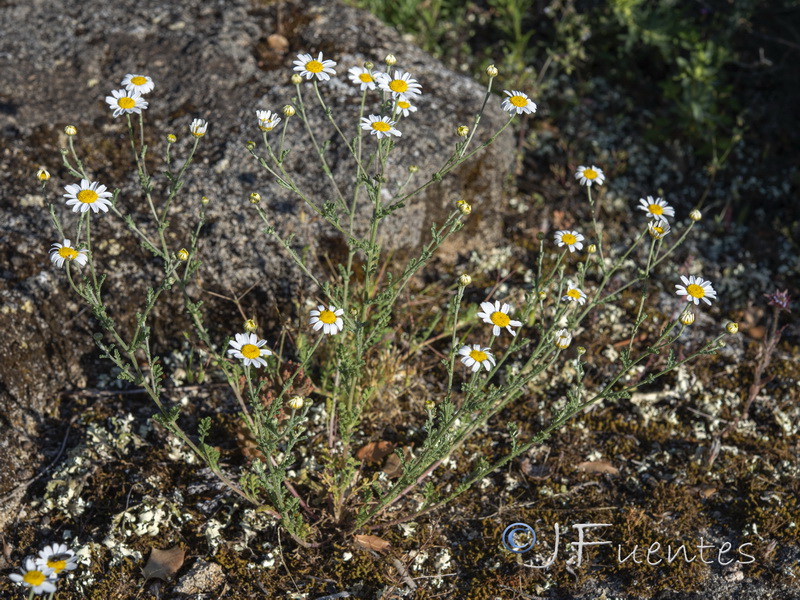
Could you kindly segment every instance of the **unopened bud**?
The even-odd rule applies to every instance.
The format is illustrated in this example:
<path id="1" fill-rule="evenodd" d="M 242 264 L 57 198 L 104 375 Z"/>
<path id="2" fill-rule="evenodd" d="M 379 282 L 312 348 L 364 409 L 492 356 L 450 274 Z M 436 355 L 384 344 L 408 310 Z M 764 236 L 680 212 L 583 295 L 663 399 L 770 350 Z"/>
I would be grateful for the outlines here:
<path id="1" fill-rule="evenodd" d="M 251 204 L 257 204 L 261 201 L 261 197 L 259 193 L 255 192 L 254 192 L 250 194 L 249 199 Z"/>
<path id="2" fill-rule="evenodd" d="M 302 81 L 302 76 L 297 73 L 293 73 L 291 77 L 291 83 L 295 85 L 299 85 Z"/>
<path id="3" fill-rule="evenodd" d="M 177 139 L 176 135 L 172 134 L 169 134 L 165 137 L 167 137 L 167 142 L 171 144 L 176 142 L 178 140 Z"/>
<path id="4" fill-rule="evenodd" d="M 739 328 L 738 323 L 734 322 L 728 322 L 725 327 L 727 332 L 732 335 L 737 334 L 739 330 Z"/>
<path id="5" fill-rule="evenodd" d="M 464 200 L 460 200 L 456 202 L 456 204 L 458 209 L 462 215 L 467 216 L 471 213 L 472 209 L 471 205 Z"/>
<path id="6" fill-rule="evenodd" d="M 694 323 L 695 319 L 695 316 L 693 312 L 687 310 L 682 313 L 679 318 L 680 321 L 683 325 L 688 326 Z"/>
<path id="7" fill-rule="evenodd" d="M 291 396 L 288 402 L 288 406 L 293 410 L 299 410 L 303 408 L 305 402 L 305 398 L 299 395 Z"/>
<path id="8" fill-rule="evenodd" d="M 493 63 L 486 68 L 486 74 L 491 78 L 497 77 L 499 72 L 497 68 Z"/>
<path id="9" fill-rule="evenodd" d="M 408 168 L 409 173 L 413 174 L 418 172 L 419 171 L 419 167 L 415 165 L 410 165 Z"/>
<path id="10" fill-rule="evenodd" d="M 561 329 L 557 331 L 556 330 L 555 335 L 554 342 L 557 347 L 562 350 L 568 348 L 572 340 L 572 336 L 567 329 Z M 580 347 L 579 350 L 580 353 Z"/>
<path id="11" fill-rule="evenodd" d="M 296 112 L 295 108 L 291 105 L 285 105 L 282 110 L 282 113 L 286 118 L 294 116 Z"/>
<path id="12" fill-rule="evenodd" d="M 582 346 L 578 346 L 577 349 L 577 351 L 578 355 L 582 355 L 586 353 L 587 352 L 586 348 Z"/>
<path id="13" fill-rule="evenodd" d="M 208 197 L 204 196 L 202 196 L 200 201 L 202 205 L 208 205 L 210 201 L 210 200 Z"/>
<path id="14" fill-rule="evenodd" d="M 397 61 L 396 57 L 392 54 L 390 53 L 391 54 L 387 54 L 384 60 L 385 63 L 389 66 L 393 66 L 395 65 Z"/>
<path id="15" fill-rule="evenodd" d="M 370 61 L 366 61 L 363 65 L 365 69 L 370 70 L 371 70 L 374 68 L 374 64 Z"/>
<path id="16" fill-rule="evenodd" d="M 183 248 L 177 252 L 177 258 L 181 261 L 187 261 L 189 257 L 189 253 L 187 249 Z"/>
<path id="17" fill-rule="evenodd" d="M 542 291 L 538 292 L 538 294 L 539 300 L 544 300 L 548 297 L 547 296 L 546 292 Z"/>
<path id="18" fill-rule="evenodd" d="M 468 126 L 466 126 L 462 125 L 457 128 L 456 132 L 459 137 L 465 137 L 469 134 L 470 130 Z"/>
<path id="19" fill-rule="evenodd" d="M 43 182 L 49 180 L 50 178 L 51 177 L 49 173 L 44 167 L 40 167 L 37 172 L 36 176 L 39 180 Z"/>
<path id="20" fill-rule="evenodd" d="M 587 252 L 591 254 L 593 254 L 597 252 L 597 248 L 596 244 L 590 244 L 587 248 Z"/>
<path id="21" fill-rule="evenodd" d="M 471 284 L 472 280 L 471 276 L 468 274 L 462 274 L 459 278 L 458 282 L 460 286 L 465 287 Z"/>
<path id="22" fill-rule="evenodd" d="M 434 410 L 436 405 L 434 401 L 432 400 L 426 400 L 425 405 L 426 410 L 430 410 L 428 411 Z"/>
<path id="23" fill-rule="evenodd" d="M 246 149 L 251 152 L 255 150 L 256 146 L 256 142 L 251 140 L 250 140 L 246 142 Z"/>
<path id="24" fill-rule="evenodd" d="M 257 325 L 254 319 L 251 318 L 246 320 L 243 325 L 244 330 L 249 333 L 255 332 L 257 328 Z"/>
<path id="25" fill-rule="evenodd" d="M 689 216 L 691 220 L 697 222 L 701 220 L 702 218 L 702 214 L 699 210 L 695 209 L 690 212 Z"/>
<path id="26" fill-rule="evenodd" d="M 77 134 L 77 129 L 75 126 L 71 125 L 67 125 L 64 130 L 67 136 L 73 136 Z"/>

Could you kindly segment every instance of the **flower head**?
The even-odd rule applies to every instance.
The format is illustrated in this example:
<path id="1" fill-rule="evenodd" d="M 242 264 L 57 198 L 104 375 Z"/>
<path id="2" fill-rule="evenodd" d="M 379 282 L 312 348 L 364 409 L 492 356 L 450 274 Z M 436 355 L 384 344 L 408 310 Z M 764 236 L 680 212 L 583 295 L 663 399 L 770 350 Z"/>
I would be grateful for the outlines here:
<path id="1" fill-rule="evenodd" d="M 298 410 L 302 409 L 305 403 L 305 398 L 302 396 L 296 395 L 289 398 L 288 402 L 288 406 L 293 410 Z"/>
<path id="2" fill-rule="evenodd" d="M 462 199 L 457 201 L 456 205 L 460 213 L 465 216 L 469 216 L 472 212 L 472 208 L 470 204 L 466 201 Z"/>
<path id="3" fill-rule="evenodd" d="M 688 305 L 687 309 L 682 312 L 679 318 L 679 320 L 684 326 L 688 326 L 694 323 L 695 319 L 695 315 L 692 311 L 688 310 Z"/>
<path id="4" fill-rule="evenodd" d="M 665 220 L 666 217 L 675 217 L 674 208 L 670 207 L 667 202 L 660 198 L 653 199 L 652 195 L 645 198 L 640 199 L 638 208 L 647 212 L 647 217 L 661 220 Z"/>
<path id="5" fill-rule="evenodd" d="M 558 246 L 562 247 L 566 245 L 570 252 L 574 252 L 576 250 L 581 250 L 583 247 L 582 240 L 584 240 L 584 236 L 576 231 L 560 230 L 555 233 L 555 241 Z"/>
<path id="6" fill-rule="evenodd" d="M 260 340 L 255 333 L 242 333 L 235 335 L 235 340 L 231 340 L 229 343 L 232 348 L 228 349 L 228 354 L 238 359 L 243 360 L 244 366 L 253 366 L 257 368 L 268 365 L 263 357 L 272 355 L 271 351 L 263 346 L 267 344 L 266 340 Z"/>
<path id="7" fill-rule="evenodd" d="M 121 83 L 129 92 L 137 92 L 140 94 L 146 94 L 154 89 L 154 81 L 148 76 L 133 74 L 127 74 L 124 78 Z"/>
<path id="8" fill-rule="evenodd" d="M 41 569 L 51 569 L 56 577 L 64 571 L 69 571 L 77 569 L 77 565 L 78 558 L 73 551 L 64 544 L 53 544 L 46 547 L 38 553 L 38 558 L 35 559 L 36 565 Z"/>
<path id="9" fill-rule="evenodd" d="M 508 97 L 503 100 L 501 107 L 504 110 L 510 113 L 523 114 L 532 114 L 536 112 L 538 106 L 524 93 L 516 90 L 512 91 L 504 90 L 504 92 Z"/>
<path id="10" fill-rule="evenodd" d="M 297 113 L 296 112 L 295 108 L 291 105 L 285 105 L 282 110 L 283 115 L 288 118 L 293 116 Z"/>
<path id="11" fill-rule="evenodd" d="M 82 178 L 80 185 L 74 184 L 64 186 L 67 193 L 62 196 L 68 199 L 66 204 L 73 207 L 73 212 L 86 212 L 91 210 L 96 213 L 100 211 L 107 212 L 111 203 L 108 199 L 112 197 L 112 193 L 108 192 L 106 186 L 101 185 L 97 182 L 91 182 Z"/>
<path id="12" fill-rule="evenodd" d="M 56 590 L 54 571 L 52 568 L 38 566 L 32 557 L 25 558 L 24 566 L 20 569 L 20 573 L 13 573 L 9 576 L 13 582 L 21 583 L 31 589 L 32 593 L 38 595 L 46 593 L 54 593 Z"/>
<path id="13" fill-rule="evenodd" d="M 190 132 L 196 137 L 201 137 L 205 135 L 208 127 L 208 122 L 202 119 L 197 118 L 192 121 L 190 128 Z"/>
<path id="14" fill-rule="evenodd" d="M 50 174 L 44 167 L 40 167 L 37 172 L 36 176 L 40 181 L 44 182 L 50 179 Z"/>
<path id="15" fill-rule="evenodd" d="M 189 251 L 185 248 L 181 248 L 176 254 L 178 260 L 182 261 L 186 261 L 188 260 L 190 255 Z"/>
<path id="16" fill-rule="evenodd" d="M 605 176 L 602 170 L 593 165 L 591 167 L 579 166 L 575 174 L 575 178 L 579 180 L 580 184 L 591 188 L 592 184 L 603 185 L 605 180 Z"/>
<path id="17" fill-rule="evenodd" d="M 702 219 L 702 215 L 701 211 L 695 209 L 690 212 L 689 216 L 692 221 L 697 222 L 701 220 Z"/>
<path id="18" fill-rule="evenodd" d="M 412 104 L 407 98 L 399 98 L 395 100 L 394 107 L 394 112 L 400 114 L 404 117 L 408 117 L 412 113 L 418 111 L 417 107 Z"/>
<path id="19" fill-rule="evenodd" d="M 671 228 L 668 222 L 664 219 L 654 219 L 648 222 L 648 234 L 655 239 L 661 239 L 671 232 Z"/>
<path id="20" fill-rule="evenodd" d="M 461 362 L 476 372 L 483 366 L 488 372 L 496 363 L 495 358 L 488 347 L 483 348 L 478 344 L 465 345 L 460 348 L 458 354 L 462 356 Z"/>
<path id="21" fill-rule="evenodd" d="M 62 244 L 54 243 L 51 248 L 50 255 L 51 262 L 60 269 L 68 261 L 76 261 L 80 266 L 84 266 L 88 261 L 88 252 L 84 249 L 77 250 L 71 246 L 71 241 L 68 239 L 64 239 Z"/>
<path id="22" fill-rule="evenodd" d="M 768 305 L 776 308 L 782 311 L 791 312 L 789 307 L 791 302 L 791 298 L 787 290 L 782 291 L 778 290 L 770 294 L 763 294 L 769 300 Z"/>
<path id="23" fill-rule="evenodd" d="M 483 320 L 483 322 L 493 325 L 492 332 L 494 336 L 499 336 L 503 327 L 513 336 L 517 334 L 511 327 L 522 327 L 522 322 L 515 320 L 511 320 L 508 314 L 514 308 L 505 302 L 501 307 L 500 301 L 495 301 L 493 305 L 490 301 L 481 303 L 482 312 L 478 312 L 477 316 Z"/>
<path id="24" fill-rule="evenodd" d="M 392 97 L 396 99 L 406 99 L 421 94 L 421 86 L 416 80 L 411 77 L 410 73 L 399 70 L 395 70 L 394 75 L 387 73 L 380 73 L 376 75 L 376 80 L 381 90 L 392 94 Z"/>
<path id="25" fill-rule="evenodd" d="M 316 59 L 309 54 L 298 54 L 297 59 L 293 63 L 295 66 L 293 71 L 298 71 L 300 76 L 309 80 L 315 77 L 322 82 L 330 79 L 330 75 L 335 75 L 336 71 L 333 68 L 337 63 L 331 60 L 323 60 L 323 55 L 321 51 Z"/>
<path id="26" fill-rule="evenodd" d="M 739 330 L 739 326 L 738 323 L 734 322 L 728 322 L 725 328 L 728 334 L 734 335 L 737 334 Z"/>
<path id="27" fill-rule="evenodd" d="M 563 350 L 569 347 L 572 340 L 572 336 L 567 329 L 561 329 L 554 332 L 554 343 L 559 349 Z"/>
<path id="28" fill-rule="evenodd" d="M 361 91 L 370 90 L 375 90 L 377 87 L 373 76 L 368 69 L 356 66 L 348 70 L 348 77 L 355 85 L 359 85 Z"/>
<path id="29" fill-rule="evenodd" d="M 142 98 L 141 94 L 137 91 L 131 91 L 123 89 L 121 90 L 112 90 L 111 96 L 107 96 L 105 100 L 113 111 L 113 117 L 118 117 L 124 114 L 130 114 L 134 113 L 141 114 L 141 111 L 148 108 L 148 102 Z"/>
<path id="30" fill-rule="evenodd" d="M 267 132 L 272 130 L 280 123 L 281 119 L 277 114 L 267 110 L 258 110 L 256 113 L 258 120 L 258 125 L 261 131 Z"/>
<path id="31" fill-rule="evenodd" d="M 315 331 L 322 329 L 324 334 L 329 335 L 336 335 L 339 331 L 343 330 L 344 324 L 341 317 L 344 313 L 343 309 L 334 307 L 333 305 L 329 305 L 327 308 L 323 305 L 318 305 L 317 309 L 309 311 L 311 318 L 309 322 Z"/>
<path id="32" fill-rule="evenodd" d="M 497 68 L 493 63 L 486 68 L 486 74 L 491 78 L 497 77 L 499 73 L 498 69 Z"/>
<path id="33" fill-rule="evenodd" d="M 572 282 L 567 282 L 567 289 L 565 293 L 562 297 L 562 301 L 576 302 L 581 305 L 585 304 L 587 296 L 584 291 L 579 288 Z"/>
<path id="34" fill-rule="evenodd" d="M 168 143 L 171 144 L 176 143 L 177 141 L 177 136 L 174 134 L 168 134 L 166 137 Z"/>
<path id="35" fill-rule="evenodd" d="M 396 121 L 391 121 L 388 116 L 379 117 L 378 115 L 371 115 L 367 118 L 362 118 L 361 129 L 369 131 L 373 135 L 377 135 L 378 139 L 391 135 L 398 136 L 402 136 L 401 132 L 394 127 Z"/>
<path id="36" fill-rule="evenodd" d="M 460 275 L 458 280 L 458 284 L 463 287 L 465 287 L 471 284 L 472 280 L 472 279 L 470 275 L 465 273 Z"/>
<path id="37" fill-rule="evenodd" d="M 250 333 L 255 332 L 257 328 L 257 324 L 254 319 L 251 318 L 246 320 L 243 325 L 245 332 Z"/>
<path id="38" fill-rule="evenodd" d="M 716 294 L 710 281 L 705 280 L 700 277 L 691 276 L 687 277 L 681 275 L 681 279 L 684 285 L 676 284 L 676 294 L 680 296 L 686 296 L 689 302 L 694 302 L 695 305 L 699 305 L 701 298 L 706 304 L 711 305 L 711 299 L 716 299 Z"/>
<path id="39" fill-rule="evenodd" d="M 66 135 L 71 136 L 75 136 L 77 133 L 77 129 L 75 126 L 71 125 L 67 125 L 64 129 Z"/>

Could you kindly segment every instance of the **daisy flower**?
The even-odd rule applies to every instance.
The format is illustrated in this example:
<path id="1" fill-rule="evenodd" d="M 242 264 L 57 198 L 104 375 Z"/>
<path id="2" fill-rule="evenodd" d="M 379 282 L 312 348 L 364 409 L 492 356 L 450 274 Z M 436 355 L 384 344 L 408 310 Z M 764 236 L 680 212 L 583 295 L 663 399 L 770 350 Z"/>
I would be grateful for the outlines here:
<path id="1" fill-rule="evenodd" d="M 141 115 L 141 111 L 148 108 L 148 102 L 142 98 L 140 92 L 121 89 L 123 90 L 113 90 L 110 96 L 106 96 L 105 100 L 113 111 L 113 117 L 118 117 L 123 114 L 137 113 Z"/>
<path id="2" fill-rule="evenodd" d="M 391 121 L 388 116 L 380 117 L 377 115 L 371 115 L 367 118 L 362 118 L 361 129 L 369 131 L 373 135 L 377 135 L 378 139 L 391 135 L 397 136 L 401 136 L 401 132 L 394 127 L 396 121 Z"/>
<path id="3" fill-rule="evenodd" d="M 406 98 L 400 98 L 395 101 L 394 106 L 394 111 L 400 114 L 404 117 L 408 117 L 410 113 L 417 112 L 417 107 L 411 104 Z"/>
<path id="4" fill-rule="evenodd" d="M 670 207 L 662 198 L 653 199 L 652 195 L 645 198 L 640 199 L 638 208 L 647 212 L 647 217 L 656 219 L 665 220 L 665 217 L 675 217 L 674 208 Z"/>
<path id="5" fill-rule="evenodd" d="M 124 78 L 121 83 L 129 92 L 135 91 L 142 95 L 148 93 L 154 89 L 154 82 L 150 77 L 142 75 L 132 74 L 127 74 Z"/>
<path id="6" fill-rule="evenodd" d="M 572 336 L 567 329 L 562 329 L 555 331 L 554 343 L 559 349 L 563 350 L 567 348 L 570 344 L 572 340 Z"/>
<path id="7" fill-rule="evenodd" d="M 271 351 L 263 346 L 267 343 L 266 340 L 259 340 L 258 336 L 254 333 L 235 334 L 235 340 L 231 340 L 229 343 L 232 348 L 228 349 L 228 354 L 235 358 L 243 360 L 244 366 L 253 366 L 257 368 L 268 365 L 263 357 L 272 355 Z"/>
<path id="8" fill-rule="evenodd" d="M 562 301 L 576 302 L 582 305 L 585 304 L 587 296 L 584 291 L 579 288 L 575 286 L 573 282 L 567 282 L 567 290 L 564 296 L 562 296 Z"/>
<path id="9" fill-rule="evenodd" d="M 583 247 L 582 240 L 585 240 L 584 236 L 576 231 L 560 230 L 555 233 L 555 241 L 559 247 L 567 246 L 571 253 L 577 250 L 581 250 Z"/>
<path id="10" fill-rule="evenodd" d="M 376 90 L 376 83 L 370 71 L 362 67 L 355 66 L 348 70 L 349 78 L 355 85 L 359 85 L 361 91 L 370 90 Z"/>
<path id="11" fill-rule="evenodd" d="M 259 109 L 256 113 L 261 131 L 267 132 L 272 130 L 280 123 L 281 119 L 277 114 L 268 110 L 264 111 Z"/>
<path id="12" fill-rule="evenodd" d="M 334 307 L 333 305 L 329 305 L 327 308 L 323 305 L 318 305 L 317 309 L 309 311 L 311 318 L 309 322 L 315 331 L 322 329 L 324 334 L 336 335 L 339 331 L 343 330 L 344 323 L 341 317 L 343 314 L 343 309 Z"/>
<path id="13" fill-rule="evenodd" d="M 681 279 L 684 285 L 676 284 L 676 294 L 680 296 L 687 296 L 687 300 L 693 303 L 698 306 L 701 299 L 707 304 L 711 305 L 710 299 L 716 299 L 716 293 L 710 281 L 705 280 L 700 277 L 691 276 L 687 277 L 681 275 Z"/>
<path id="14" fill-rule="evenodd" d="M 108 199 L 112 197 L 112 193 L 108 192 L 106 186 L 101 185 L 97 182 L 91 182 L 82 178 L 80 185 L 76 184 L 67 185 L 64 189 L 69 193 L 63 195 L 67 200 L 66 204 L 73 207 L 73 212 L 86 212 L 91 210 L 96 213 L 100 211 L 107 212 L 111 203 Z"/>
<path id="15" fill-rule="evenodd" d="M 605 176 L 602 170 L 593 165 L 591 167 L 579 166 L 575 174 L 575 178 L 579 179 L 580 185 L 591 187 L 594 182 L 598 185 L 602 185 L 605 180 Z"/>
<path id="16" fill-rule="evenodd" d="M 671 232 L 671 228 L 668 222 L 664 219 L 654 219 L 648 222 L 648 231 L 651 236 L 656 239 L 660 239 L 664 237 Z"/>
<path id="17" fill-rule="evenodd" d="M 18 583 L 22 583 L 31 589 L 32 594 L 40 595 L 46 593 L 54 593 L 56 589 L 53 569 L 46 567 L 38 567 L 32 557 L 26 557 L 24 567 L 20 568 L 20 574 L 14 572 L 10 576 L 11 580 Z"/>
<path id="18" fill-rule="evenodd" d="M 78 558 L 73 551 L 64 544 L 51 544 L 40 551 L 35 561 L 38 568 L 52 569 L 54 575 L 57 576 L 64 571 L 76 570 L 78 566 L 77 562 Z"/>
<path id="19" fill-rule="evenodd" d="M 329 80 L 331 75 L 336 75 L 336 71 L 332 67 L 336 66 L 337 62 L 330 60 L 323 60 L 323 55 L 321 51 L 315 60 L 310 54 L 298 54 L 297 59 L 293 63 L 295 66 L 293 70 L 299 72 L 299 74 L 309 80 L 315 77 L 319 80 L 324 81 Z"/>
<path id="20" fill-rule="evenodd" d="M 410 96 L 421 95 L 421 85 L 416 80 L 411 77 L 410 73 L 397 70 L 395 70 L 393 78 L 389 73 L 381 73 L 376 75 L 376 79 L 381 90 L 391 93 L 394 99 L 406 99 Z"/>
<path id="21" fill-rule="evenodd" d="M 535 113 L 537 109 L 537 105 L 524 93 L 516 90 L 512 91 L 504 90 L 504 93 L 509 97 L 504 99 L 501 108 L 509 113 L 524 114 L 531 114 Z"/>
<path id="22" fill-rule="evenodd" d="M 495 301 L 493 305 L 490 301 L 481 303 L 482 312 L 478 312 L 477 316 L 482 319 L 484 323 L 492 324 L 493 328 L 492 332 L 494 336 L 499 336 L 503 327 L 513 336 L 517 333 L 511 327 L 522 327 L 522 322 L 515 320 L 511 320 L 508 314 L 513 308 L 509 304 L 505 303 L 501 306 L 500 301 Z"/>
<path id="23" fill-rule="evenodd" d="M 483 348 L 479 344 L 465 345 L 459 349 L 458 354 L 462 356 L 460 361 L 475 372 L 479 371 L 482 365 L 488 372 L 495 364 L 495 358 L 488 347 Z"/>
<path id="24" fill-rule="evenodd" d="M 65 261 L 76 261 L 80 266 L 84 266 L 88 260 L 88 253 L 86 249 L 77 250 L 71 246 L 71 241 L 68 239 L 64 239 L 63 244 L 55 243 L 51 246 L 50 256 L 51 262 L 59 268 L 63 267 Z"/>
<path id="25" fill-rule="evenodd" d="M 202 119 L 197 118 L 192 121 L 190 128 L 190 132 L 196 137 L 201 137 L 205 135 L 208 127 L 208 122 Z"/>

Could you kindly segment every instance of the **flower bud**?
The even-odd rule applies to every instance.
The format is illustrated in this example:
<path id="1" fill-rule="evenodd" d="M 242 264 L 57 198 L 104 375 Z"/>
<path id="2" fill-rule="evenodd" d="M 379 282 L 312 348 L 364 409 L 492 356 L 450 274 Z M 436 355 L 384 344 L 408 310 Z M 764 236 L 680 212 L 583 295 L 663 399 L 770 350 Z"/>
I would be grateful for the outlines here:
<path id="1" fill-rule="evenodd" d="M 293 73 L 291 77 L 291 83 L 295 85 L 299 85 L 302 81 L 302 76 L 297 73 Z"/>
<path id="2" fill-rule="evenodd" d="M 286 118 L 294 116 L 296 112 L 295 108 L 291 105 L 285 105 L 282 110 L 282 113 Z"/>
<path id="3" fill-rule="evenodd" d="M 499 72 L 497 68 L 493 63 L 486 68 L 486 74 L 491 78 L 497 77 Z"/>
<path id="4" fill-rule="evenodd" d="M 257 328 L 257 325 L 253 318 L 246 320 L 243 325 L 244 330 L 249 333 L 255 332 Z"/>
<path id="5" fill-rule="evenodd" d="M 291 396 L 288 402 L 288 406 L 293 410 L 299 410 L 303 408 L 305 402 L 305 398 L 299 395 Z"/>
<path id="6" fill-rule="evenodd" d="M 397 63 L 397 59 L 392 53 L 386 55 L 384 62 L 389 66 L 393 66 Z"/>
<path id="7" fill-rule="evenodd" d="M 456 202 L 456 204 L 458 209 L 462 215 L 467 216 L 471 213 L 472 209 L 471 205 L 464 200 L 460 200 Z"/>
<path id="8" fill-rule="evenodd" d="M 434 401 L 432 400 L 426 400 L 425 405 L 426 410 L 430 410 L 428 411 L 434 410 L 436 405 Z"/>
<path id="9" fill-rule="evenodd" d="M 547 295 L 545 291 L 539 291 L 538 294 L 539 299 L 541 300 L 545 300 L 547 297 Z"/>
<path id="10" fill-rule="evenodd" d="M 366 61 L 363 65 L 365 69 L 370 70 L 371 70 L 374 68 L 374 64 L 370 61 Z"/>
<path id="11" fill-rule="evenodd" d="M 597 252 L 597 248 L 596 244 L 591 244 L 587 247 L 587 251 L 589 254 L 593 254 Z"/>
<path id="12" fill-rule="evenodd" d="M 75 136 L 77 133 L 77 129 L 75 126 L 71 125 L 67 125 L 64 130 L 67 136 Z"/>
<path id="13" fill-rule="evenodd" d="M 682 324 L 686 326 L 693 324 L 695 320 L 695 316 L 693 312 L 686 310 L 680 315 L 679 319 Z"/>
<path id="14" fill-rule="evenodd" d="M 410 165 L 408 168 L 409 173 L 413 174 L 418 172 L 419 171 L 419 167 L 415 165 Z"/>
<path id="15" fill-rule="evenodd" d="M 202 196 L 200 201 L 203 206 L 204 204 L 204 206 L 209 204 L 210 200 L 208 197 L 204 196 Z"/>
<path id="16" fill-rule="evenodd" d="M 49 173 L 44 167 L 40 167 L 37 172 L 36 176 L 39 180 L 43 182 L 49 180 L 50 178 L 51 177 Z"/>
<path id="17" fill-rule="evenodd" d="M 246 142 L 246 149 L 251 152 L 255 150 L 256 146 L 256 142 L 251 140 L 250 140 Z"/>
<path id="18" fill-rule="evenodd" d="M 585 347 L 582 346 L 578 346 L 577 348 L 577 352 L 579 356 L 585 354 L 586 354 L 587 351 Z"/>
<path id="19" fill-rule="evenodd" d="M 171 144 L 176 142 L 178 140 L 177 139 L 176 135 L 172 134 L 168 134 L 167 137 L 167 142 Z"/>
<path id="20" fill-rule="evenodd" d="M 734 322 L 728 322 L 725 327 L 727 332 L 732 335 L 734 335 L 738 333 L 739 329 L 738 323 Z"/>
<path id="21" fill-rule="evenodd" d="M 468 274 L 463 274 L 459 276 L 458 282 L 460 286 L 465 287 L 471 284 L 472 280 L 471 276 Z"/>
<path id="22" fill-rule="evenodd" d="M 555 345 L 560 349 L 564 350 L 564 349 L 568 348 L 572 340 L 572 336 L 567 329 L 561 329 L 556 331 L 554 341 Z"/>
<path id="23" fill-rule="evenodd" d="M 702 217 L 702 213 L 699 210 L 695 209 L 690 212 L 689 216 L 691 220 L 696 222 L 700 221 Z"/>
<path id="24" fill-rule="evenodd" d="M 177 253 L 177 258 L 181 261 L 187 261 L 189 257 L 189 253 L 187 249 L 183 248 L 181 248 Z"/>
<path id="25" fill-rule="evenodd" d="M 250 194 L 249 199 L 251 204 L 257 204 L 261 201 L 261 197 L 259 193 L 255 192 L 254 192 Z"/>
<path id="26" fill-rule="evenodd" d="M 469 134 L 470 130 L 468 126 L 466 126 L 462 125 L 457 128 L 456 132 L 459 137 L 465 137 Z"/>

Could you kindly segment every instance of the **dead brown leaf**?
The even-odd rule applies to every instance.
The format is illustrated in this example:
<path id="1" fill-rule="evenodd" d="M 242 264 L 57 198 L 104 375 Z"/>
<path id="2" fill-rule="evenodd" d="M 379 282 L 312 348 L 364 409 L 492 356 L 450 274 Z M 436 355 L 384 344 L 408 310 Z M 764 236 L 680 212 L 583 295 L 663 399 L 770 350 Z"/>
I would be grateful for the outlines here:
<path id="1" fill-rule="evenodd" d="M 146 581 L 154 578 L 168 581 L 173 578 L 184 562 L 185 554 L 185 550 L 178 546 L 163 550 L 152 548 L 149 560 L 142 571 Z"/>
<path id="2" fill-rule="evenodd" d="M 604 460 L 599 460 L 597 461 L 588 461 L 580 463 L 576 466 L 577 470 L 588 473 L 602 473 L 614 475 L 619 475 L 619 470 L 608 461 Z"/>
<path id="3" fill-rule="evenodd" d="M 387 551 L 391 544 L 387 541 L 379 537 L 370 535 L 355 535 L 355 541 L 357 545 L 365 549 L 372 550 L 381 553 Z"/>
<path id="4" fill-rule="evenodd" d="M 381 440 L 377 442 L 371 442 L 360 448 L 356 454 L 356 456 L 359 460 L 369 462 L 378 462 L 393 451 L 395 447 L 395 444 L 391 442 Z"/>

